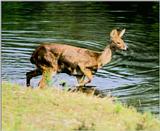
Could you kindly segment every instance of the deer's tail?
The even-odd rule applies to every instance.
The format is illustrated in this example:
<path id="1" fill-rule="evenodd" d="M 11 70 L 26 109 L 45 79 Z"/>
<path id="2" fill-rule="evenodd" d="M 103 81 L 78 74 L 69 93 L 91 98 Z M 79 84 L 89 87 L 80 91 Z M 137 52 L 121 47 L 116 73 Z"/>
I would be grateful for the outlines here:
<path id="1" fill-rule="evenodd" d="M 33 53 L 30 59 L 30 61 L 31 63 L 36 65 L 40 67 L 43 66 L 49 67 L 53 67 L 53 62 L 57 63 L 54 61 L 56 61 L 55 57 L 50 51 L 45 48 L 46 47 L 40 46 L 42 47 L 37 48 Z"/>

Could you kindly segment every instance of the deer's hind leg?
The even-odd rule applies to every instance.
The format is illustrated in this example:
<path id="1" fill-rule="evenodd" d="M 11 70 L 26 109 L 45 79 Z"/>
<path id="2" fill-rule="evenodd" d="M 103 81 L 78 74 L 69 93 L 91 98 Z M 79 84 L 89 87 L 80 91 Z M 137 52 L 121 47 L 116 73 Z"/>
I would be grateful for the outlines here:
<path id="1" fill-rule="evenodd" d="M 42 77 L 38 85 L 38 87 L 43 88 L 45 88 L 47 86 L 51 86 L 52 82 L 51 84 L 52 80 L 53 73 L 54 74 L 57 72 L 52 68 L 48 68 L 44 69 L 42 73 Z"/>
<path id="2" fill-rule="evenodd" d="M 38 68 L 34 70 L 26 73 L 26 86 L 29 87 L 30 85 L 30 80 L 34 77 L 41 75 L 42 75 L 42 70 Z"/>
<path id="3" fill-rule="evenodd" d="M 44 58 L 47 63 L 45 63 L 45 64 L 41 66 L 42 70 L 42 77 L 38 85 L 40 88 L 43 88 L 47 86 L 51 86 L 52 82 L 51 84 L 52 80 L 51 82 L 52 78 L 52 76 L 56 74 L 58 70 L 58 62 L 56 56 L 50 52 L 48 52 L 48 53 L 44 55 Z"/>

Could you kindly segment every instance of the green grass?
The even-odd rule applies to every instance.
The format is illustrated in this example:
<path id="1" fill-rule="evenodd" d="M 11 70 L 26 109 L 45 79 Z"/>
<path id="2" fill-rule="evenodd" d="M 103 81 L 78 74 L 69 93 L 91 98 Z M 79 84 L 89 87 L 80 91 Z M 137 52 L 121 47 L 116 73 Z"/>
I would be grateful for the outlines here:
<path id="1" fill-rule="evenodd" d="M 114 102 L 110 97 L 103 98 L 99 98 L 95 96 L 88 96 L 84 93 L 76 92 L 73 93 L 52 88 L 38 89 L 33 89 L 22 87 L 21 86 L 4 82 L 2 84 L 2 130 L 5 131 L 69 131 L 73 130 L 104 131 L 134 131 L 138 130 L 151 131 L 151 130 L 158 131 L 160 130 L 160 121 L 151 114 L 147 113 L 142 114 L 137 112 L 136 109 L 123 105 L 119 102 Z"/>

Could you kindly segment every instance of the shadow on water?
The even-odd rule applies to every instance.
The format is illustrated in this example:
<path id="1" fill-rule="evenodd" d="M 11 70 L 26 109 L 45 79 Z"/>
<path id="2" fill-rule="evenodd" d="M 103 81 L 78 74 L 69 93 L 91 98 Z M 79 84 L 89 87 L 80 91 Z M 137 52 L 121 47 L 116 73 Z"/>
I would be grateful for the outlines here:
<path id="1" fill-rule="evenodd" d="M 1 46 L 2 54 L 2 80 L 5 80 L 25 85 L 25 73 L 35 68 L 34 65 L 31 64 L 29 60 L 33 51 L 40 43 L 47 42 L 53 42 L 64 43 L 97 51 L 102 51 L 105 47 L 109 40 L 109 33 L 114 28 L 126 28 L 126 33 L 123 40 L 129 45 L 129 51 L 125 52 L 116 52 L 111 62 L 97 72 L 91 84 L 95 86 L 105 94 L 111 93 L 114 96 L 118 97 L 118 99 L 128 104 L 137 107 L 138 110 L 145 111 L 150 111 L 156 114 L 159 114 L 159 105 L 158 101 L 159 97 L 159 36 L 158 9 L 159 5 L 158 2 L 112 2 L 2 2 L 2 48 Z M 54 85 L 58 86 L 65 81 L 68 86 L 74 86 L 76 82 L 75 78 L 66 74 L 59 74 L 54 77 L 53 81 Z M 39 76 L 31 81 L 34 86 L 36 86 L 40 78 Z"/>

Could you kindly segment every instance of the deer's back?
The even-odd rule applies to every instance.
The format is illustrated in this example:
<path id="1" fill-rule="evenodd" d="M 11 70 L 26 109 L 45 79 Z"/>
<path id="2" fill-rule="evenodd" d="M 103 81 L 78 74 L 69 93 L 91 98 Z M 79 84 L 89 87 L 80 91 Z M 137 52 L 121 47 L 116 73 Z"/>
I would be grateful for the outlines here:
<path id="1" fill-rule="evenodd" d="M 85 66 L 88 67 L 96 66 L 97 64 L 97 60 L 100 54 L 101 53 L 97 52 L 86 49 L 73 46 L 60 44 L 45 44 L 40 46 L 33 52 L 31 59 L 31 63 L 36 64 L 41 64 L 39 63 L 48 64 L 46 65 L 50 66 L 54 59 L 61 62 L 62 63 L 66 63 L 70 64 L 74 66 L 77 64 L 80 64 Z"/>

